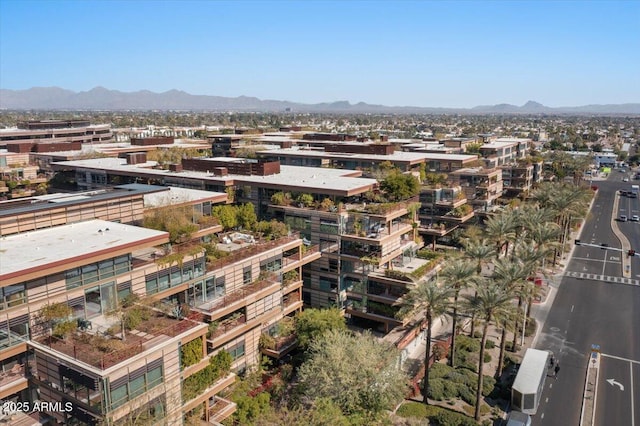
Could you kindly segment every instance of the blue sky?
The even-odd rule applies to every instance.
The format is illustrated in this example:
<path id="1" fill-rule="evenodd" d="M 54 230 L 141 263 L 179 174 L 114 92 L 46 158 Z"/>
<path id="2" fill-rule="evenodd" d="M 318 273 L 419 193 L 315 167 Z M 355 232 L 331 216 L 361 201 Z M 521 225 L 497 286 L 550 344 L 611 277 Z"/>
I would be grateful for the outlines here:
<path id="1" fill-rule="evenodd" d="M 97 86 L 128 92 L 145 89 L 160 93 L 175 88 L 195 95 L 244 96 L 309 103 L 343 100 L 397 106 L 467 107 L 500 103 L 523 104 L 530 99 L 552 106 L 640 102 L 640 1 L 355 1 L 113 1 L 0 0 L 0 89 L 25 89 L 37 86 L 55 86 L 83 92 Z"/>

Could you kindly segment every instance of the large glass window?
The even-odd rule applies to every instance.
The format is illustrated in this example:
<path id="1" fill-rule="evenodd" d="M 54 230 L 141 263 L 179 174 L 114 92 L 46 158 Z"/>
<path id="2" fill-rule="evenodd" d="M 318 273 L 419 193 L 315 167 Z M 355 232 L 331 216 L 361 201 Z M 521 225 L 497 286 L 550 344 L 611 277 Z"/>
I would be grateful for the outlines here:
<path id="1" fill-rule="evenodd" d="M 162 360 L 156 360 L 147 365 L 147 366 L 132 372 L 127 376 L 118 379 L 112 383 L 111 392 L 111 409 L 116 408 L 124 403 L 141 395 L 162 383 L 163 379 Z"/>
<path id="2" fill-rule="evenodd" d="M 27 299 L 26 297 L 25 284 L 19 284 L 15 285 L 11 285 L 1 288 L 0 289 L 0 310 L 20 305 L 26 303 Z"/>
<path id="3" fill-rule="evenodd" d="M 127 383 L 121 386 L 111 390 L 111 404 L 112 408 L 118 407 L 125 403 L 128 399 L 127 388 Z"/>
<path id="4" fill-rule="evenodd" d="M 124 273 L 131 270 L 131 260 L 130 255 L 125 255 L 114 258 L 72 269 L 66 271 L 65 275 L 67 288 L 69 289 L 88 284 Z"/>

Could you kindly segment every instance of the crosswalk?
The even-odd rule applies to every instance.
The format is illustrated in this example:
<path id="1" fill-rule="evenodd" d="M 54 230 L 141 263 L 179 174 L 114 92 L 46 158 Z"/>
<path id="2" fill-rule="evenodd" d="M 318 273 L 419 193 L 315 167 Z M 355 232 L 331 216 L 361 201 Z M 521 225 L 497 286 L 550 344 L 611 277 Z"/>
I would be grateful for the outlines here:
<path id="1" fill-rule="evenodd" d="M 564 273 L 564 276 L 580 279 L 607 282 L 621 284 L 640 286 L 640 280 L 631 278 L 627 278 L 618 276 L 611 276 L 594 274 L 590 273 L 568 271 Z"/>

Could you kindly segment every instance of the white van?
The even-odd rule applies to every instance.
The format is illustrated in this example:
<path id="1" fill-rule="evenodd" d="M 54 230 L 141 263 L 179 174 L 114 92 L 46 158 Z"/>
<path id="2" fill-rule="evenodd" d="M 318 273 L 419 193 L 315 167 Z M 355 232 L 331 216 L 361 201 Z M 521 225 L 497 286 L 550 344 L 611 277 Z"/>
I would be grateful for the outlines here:
<path id="1" fill-rule="evenodd" d="M 508 416 L 506 426 L 531 426 L 531 417 L 527 414 L 517 411 L 511 411 Z"/>

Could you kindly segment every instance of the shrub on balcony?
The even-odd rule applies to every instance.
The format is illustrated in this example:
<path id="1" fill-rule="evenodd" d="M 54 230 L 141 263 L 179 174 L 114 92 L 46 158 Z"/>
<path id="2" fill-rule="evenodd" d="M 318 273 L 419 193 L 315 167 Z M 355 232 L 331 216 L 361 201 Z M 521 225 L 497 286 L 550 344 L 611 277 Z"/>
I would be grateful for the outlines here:
<path id="1" fill-rule="evenodd" d="M 271 203 L 280 206 L 289 205 L 291 201 L 291 193 L 278 192 L 274 194 L 273 194 L 271 198 Z"/>
<path id="2" fill-rule="evenodd" d="M 288 271 L 283 274 L 283 282 L 286 284 L 300 280 L 299 279 L 299 275 L 297 270 L 293 269 L 293 270 Z"/>
<path id="3" fill-rule="evenodd" d="M 209 365 L 202 370 L 188 377 L 183 381 L 182 392 L 182 397 L 185 402 L 193 399 L 218 380 L 228 374 L 231 368 L 232 358 L 230 354 L 224 350 L 209 359 Z"/>
<path id="4" fill-rule="evenodd" d="M 199 337 L 181 346 L 181 365 L 182 369 L 192 365 L 197 364 L 201 360 L 203 355 L 202 343 L 202 339 L 203 338 Z"/>
<path id="5" fill-rule="evenodd" d="M 438 258 L 441 256 L 438 252 L 428 249 L 425 248 L 418 251 L 416 254 L 417 257 L 423 259 L 430 260 Z"/>
<path id="6" fill-rule="evenodd" d="M 472 208 L 469 204 L 464 204 L 464 205 L 457 207 L 454 208 L 452 212 L 452 216 L 458 218 L 463 217 L 467 215 L 472 212 Z"/>
<path id="7" fill-rule="evenodd" d="M 295 201 L 305 207 L 309 207 L 314 204 L 314 200 L 313 195 L 305 193 L 301 193 L 303 194 L 299 194 Z"/>
<path id="8" fill-rule="evenodd" d="M 259 340 L 259 349 L 268 349 L 272 350 L 275 349 L 276 345 L 276 339 L 272 336 L 267 333 L 262 333 Z"/>
<path id="9" fill-rule="evenodd" d="M 398 280 L 411 282 L 411 280 L 407 275 L 407 273 L 405 272 L 395 270 L 387 269 L 384 273 L 386 277 Z"/>
<path id="10" fill-rule="evenodd" d="M 219 322 L 218 321 L 214 321 L 210 323 L 209 323 L 207 335 L 207 339 L 208 337 L 210 339 L 215 333 L 219 326 Z"/>

